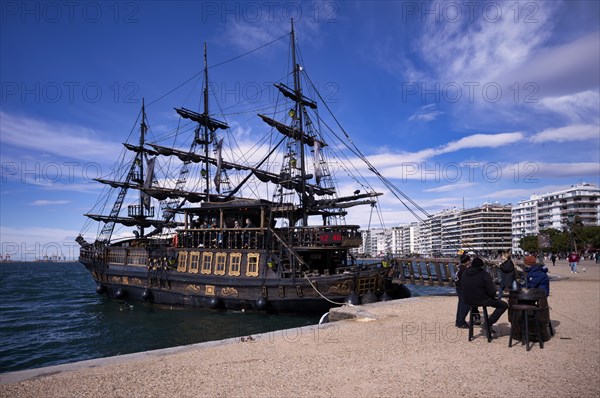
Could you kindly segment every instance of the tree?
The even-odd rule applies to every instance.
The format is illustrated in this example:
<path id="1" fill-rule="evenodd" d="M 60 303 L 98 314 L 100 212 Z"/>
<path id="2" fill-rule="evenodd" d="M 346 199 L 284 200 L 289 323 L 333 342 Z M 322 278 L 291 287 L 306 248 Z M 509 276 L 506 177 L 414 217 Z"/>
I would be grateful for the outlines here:
<path id="1" fill-rule="evenodd" d="M 593 249 L 600 250 L 600 226 L 584 226 L 581 230 L 577 237 L 578 237 L 577 246 L 582 250 L 588 250 Z"/>
<path id="2" fill-rule="evenodd" d="M 541 234 L 545 234 L 549 236 L 551 244 L 550 248 L 545 249 L 544 251 L 549 252 L 564 252 L 569 250 L 569 235 L 555 229 L 551 228 L 540 231 Z"/>
<path id="3" fill-rule="evenodd" d="M 521 239 L 519 243 L 519 244 L 522 250 L 530 253 L 539 251 L 538 250 L 538 241 L 537 236 L 526 236 L 522 238 Z"/>

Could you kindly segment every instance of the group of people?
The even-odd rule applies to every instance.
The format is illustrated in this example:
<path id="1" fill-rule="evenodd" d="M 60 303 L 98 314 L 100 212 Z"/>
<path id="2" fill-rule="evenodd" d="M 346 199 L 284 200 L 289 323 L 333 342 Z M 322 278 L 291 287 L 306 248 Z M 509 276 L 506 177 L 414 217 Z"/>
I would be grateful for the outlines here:
<path id="1" fill-rule="evenodd" d="M 479 257 L 472 258 L 464 252 L 460 258 L 455 284 L 458 298 L 455 326 L 459 328 L 469 328 L 466 318 L 470 311 L 473 310 L 474 324 L 482 323 L 476 306 L 484 306 L 493 307 L 494 311 L 489 317 L 488 322 L 481 324 L 483 328 L 490 331 L 492 335 L 498 334 L 493 326 L 508 308 L 508 303 L 502 300 L 503 294 L 506 289 L 513 291 L 517 290 L 517 270 L 513 260 L 509 254 L 505 256 L 499 268 L 501 273 L 499 286 L 496 290 L 495 282 L 490 273 L 486 271 L 484 261 Z M 540 288 L 545 290 L 547 297 L 549 294 L 549 285 L 548 270 L 543 264 L 538 262 L 536 256 L 528 255 L 524 260 L 528 288 Z"/>
<path id="2" fill-rule="evenodd" d="M 192 222 L 192 227 L 202 229 L 214 229 L 219 228 L 217 224 L 217 219 L 213 218 L 209 223 L 208 219 L 205 219 L 201 222 L 199 217 L 198 219 Z M 256 227 L 250 218 L 246 218 L 244 228 L 254 228 Z M 226 228 L 241 228 L 239 221 L 235 219 L 233 225 L 225 225 Z"/>

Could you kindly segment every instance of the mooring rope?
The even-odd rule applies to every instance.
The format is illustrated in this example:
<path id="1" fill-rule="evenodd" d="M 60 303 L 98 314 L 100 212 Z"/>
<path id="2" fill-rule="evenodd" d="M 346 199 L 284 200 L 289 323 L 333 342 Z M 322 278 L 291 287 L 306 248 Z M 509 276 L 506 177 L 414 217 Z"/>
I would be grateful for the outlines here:
<path id="1" fill-rule="evenodd" d="M 320 296 L 327 301 L 334 304 L 342 306 L 346 305 L 351 307 L 355 307 L 354 306 L 352 303 L 346 302 L 347 303 L 341 302 L 343 303 L 336 302 L 326 297 L 320 292 L 318 290 L 312 283 L 307 275 L 304 276 L 308 282 L 318 295 Z"/>

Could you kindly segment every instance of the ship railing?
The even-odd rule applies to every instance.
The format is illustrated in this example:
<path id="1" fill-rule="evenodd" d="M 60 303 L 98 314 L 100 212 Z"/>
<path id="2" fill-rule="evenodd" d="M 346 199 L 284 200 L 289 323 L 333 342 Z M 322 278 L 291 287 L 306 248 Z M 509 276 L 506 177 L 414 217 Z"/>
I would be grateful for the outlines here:
<path id="1" fill-rule="evenodd" d="M 187 229 L 183 231 L 178 231 L 177 236 L 177 247 L 210 248 L 239 249 L 249 249 L 260 250 L 265 248 L 265 234 L 266 230 L 262 228 L 211 228 L 207 229 Z"/>
<path id="2" fill-rule="evenodd" d="M 281 234 L 287 244 L 293 247 L 318 247 L 335 246 L 351 248 L 360 246 L 362 243 L 362 237 L 357 227 L 339 226 L 309 226 L 307 227 L 299 227 L 287 228 L 286 233 Z M 286 229 L 277 229 L 275 230 L 284 232 Z"/>
<path id="3" fill-rule="evenodd" d="M 390 260 L 393 269 L 395 270 L 394 277 L 395 282 L 404 284 L 406 283 L 422 285 L 456 287 L 456 276 L 459 269 L 459 264 L 458 259 L 450 258 L 416 257 L 397 257 Z M 496 283 L 499 283 L 501 273 L 498 262 L 485 261 L 484 269 L 492 276 Z M 516 266 L 517 274 L 517 280 L 519 285 L 524 285 L 526 279 L 523 270 Z"/>

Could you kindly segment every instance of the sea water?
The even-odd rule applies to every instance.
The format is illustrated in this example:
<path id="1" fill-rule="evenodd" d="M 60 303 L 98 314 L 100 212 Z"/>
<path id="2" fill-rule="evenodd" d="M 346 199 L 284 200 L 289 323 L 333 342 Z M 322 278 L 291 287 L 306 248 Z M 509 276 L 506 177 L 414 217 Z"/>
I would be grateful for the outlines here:
<path id="1" fill-rule="evenodd" d="M 247 312 L 215 311 L 200 309 L 159 307 L 137 302 L 130 303 L 108 299 L 95 293 L 96 285 L 85 268 L 79 263 L 19 262 L 15 263 L 0 263 L 0 372 L 15 371 L 78 361 L 223 339 L 316 324 L 322 314 L 305 315 L 271 314 Z"/>
<path id="2" fill-rule="evenodd" d="M 250 335 L 317 324 L 322 314 L 271 314 L 251 312 L 216 311 L 203 309 L 159 307 L 143 303 L 111 300 L 95 292 L 96 285 L 85 268 L 80 263 L 24 262 L 0 263 L 0 372 L 15 371 L 124 354 Z M 413 295 L 453 294 L 453 289 L 408 285 Z"/>

